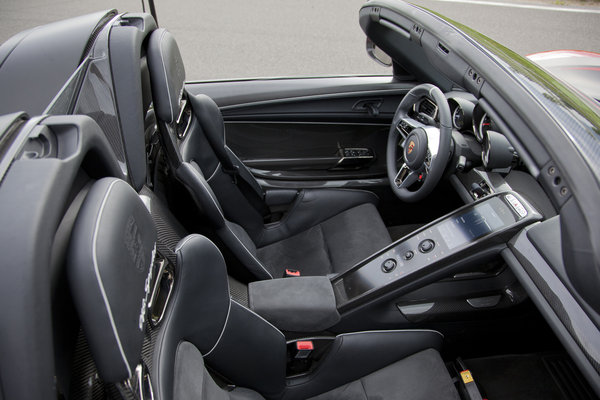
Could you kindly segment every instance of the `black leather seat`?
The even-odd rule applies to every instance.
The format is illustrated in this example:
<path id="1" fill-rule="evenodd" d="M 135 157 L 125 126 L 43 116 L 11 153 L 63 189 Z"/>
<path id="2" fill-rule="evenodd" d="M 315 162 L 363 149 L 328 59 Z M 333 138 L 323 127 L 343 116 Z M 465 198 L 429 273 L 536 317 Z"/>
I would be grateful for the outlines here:
<path id="1" fill-rule="evenodd" d="M 315 371 L 299 379 L 286 379 L 286 339 L 281 332 L 249 309 L 230 299 L 224 262 L 218 249 L 207 239 L 199 235 L 191 235 L 181 240 L 176 250 L 175 285 L 163 318 L 159 325 L 149 325 L 147 305 L 153 284 L 156 232 L 150 215 L 137 193 L 125 182 L 112 178 L 105 178 L 96 182 L 89 191 L 75 221 L 68 256 L 68 274 L 74 301 L 100 377 L 107 384 L 115 384 L 121 392 L 138 392 L 134 398 L 148 398 L 151 390 L 155 399 L 304 399 L 315 395 L 319 399 L 399 398 L 406 399 L 459 399 L 458 394 L 437 350 L 443 341 L 441 335 L 434 331 L 380 331 L 343 334 L 334 338 L 329 350 Z M 220 387 L 208 372 L 205 363 L 225 382 L 241 386 Z M 139 397 L 140 390 L 147 397 Z"/>
<path id="2" fill-rule="evenodd" d="M 162 28 L 151 33 L 147 51 L 154 105 L 160 132 L 172 169 L 210 221 L 224 243 L 258 279 L 281 278 L 286 268 L 299 270 L 302 275 L 325 275 L 343 272 L 358 262 L 391 243 L 391 238 L 376 208 L 378 198 L 371 192 L 356 190 L 315 189 L 295 190 L 270 190 L 265 193 L 246 167 L 226 146 L 224 123 L 218 106 L 208 96 L 188 94 L 184 86 L 185 72 L 177 44 L 171 34 Z M 289 203 L 289 209 L 278 222 L 264 223 L 271 209 Z"/>

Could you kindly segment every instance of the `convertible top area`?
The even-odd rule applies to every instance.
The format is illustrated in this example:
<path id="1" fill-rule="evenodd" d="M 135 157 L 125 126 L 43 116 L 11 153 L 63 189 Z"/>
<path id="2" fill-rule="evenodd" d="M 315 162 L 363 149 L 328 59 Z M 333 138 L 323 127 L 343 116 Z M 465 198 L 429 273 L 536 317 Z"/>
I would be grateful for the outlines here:
<path id="1" fill-rule="evenodd" d="M 503 399 L 542 398 L 593 399 L 600 396 L 600 121 L 599 104 L 576 93 L 544 69 L 464 26 L 455 26 L 441 16 L 402 1 L 374 0 L 360 8 L 358 20 L 372 48 L 391 56 L 394 76 L 263 79 L 188 83 L 175 37 L 144 13 L 99 12 L 19 33 L 0 47 L 0 251 L 3 255 L 0 302 L 6 305 L 0 339 L 0 399 L 126 399 L 214 398 L 225 399 L 386 398 Z"/>
<path id="2" fill-rule="evenodd" d="M 61 89 L 88 54 L 97 35 L 116 14 L 116 10 L 100 12 L 28 30 L 14 36 L 0 47 L 0 85 L 6 93 L 13 95 L 0 97 L 0 113 L 5 114 L 21 111 L 34 115 L 42 114 L 56 95 Z M 35 94 L 22 88 L 36 88 Z"/>

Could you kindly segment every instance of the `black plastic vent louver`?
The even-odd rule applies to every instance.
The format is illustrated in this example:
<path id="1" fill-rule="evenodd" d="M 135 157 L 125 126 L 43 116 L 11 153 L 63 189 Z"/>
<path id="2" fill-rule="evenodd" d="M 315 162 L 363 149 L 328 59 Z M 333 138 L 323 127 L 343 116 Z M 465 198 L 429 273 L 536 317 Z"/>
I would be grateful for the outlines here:
<path id="1" fill-rule="evenodd" d="M 428 99 L 424 99 L 419 106 L 419 112 L 423 113 L 431 117 L 432 118 L 434 118 L 437 111 L 437 106 L 429 100 Z"/>

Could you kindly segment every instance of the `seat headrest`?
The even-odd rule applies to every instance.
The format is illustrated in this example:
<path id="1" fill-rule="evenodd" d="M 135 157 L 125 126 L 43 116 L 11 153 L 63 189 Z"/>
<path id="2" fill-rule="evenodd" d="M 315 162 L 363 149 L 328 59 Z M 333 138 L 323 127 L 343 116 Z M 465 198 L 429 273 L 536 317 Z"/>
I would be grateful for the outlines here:
<path id="1" fill-rule="evenodd" d="M 154 31 L 150 36 L 147 52 L 147 59 L 151 82 L 151 87 L 153 94 L 154 107 L 158 118 L 167 123 L 172 123 L 177 119 L 180 109 L 180 102 L 183 92 L 185 77 L 185 71 L 182 58 L 177 44 L 172 34 L 165 29 L 161 28 Z"/>
<path id="2" fill-rule="evenodd" d="M 137 193 L 124 181 L 113 178 L 105 178 L 96 182 L 90 190 L 79 212 L 73 228 L 68 256 L 68 275 L 74 301 L 95 362 L 100 376 L 106 382 L 121 382 L 130 377 L 141 358 L 149 288 L 156 244 L 156 233 L 152 218 Z"/>

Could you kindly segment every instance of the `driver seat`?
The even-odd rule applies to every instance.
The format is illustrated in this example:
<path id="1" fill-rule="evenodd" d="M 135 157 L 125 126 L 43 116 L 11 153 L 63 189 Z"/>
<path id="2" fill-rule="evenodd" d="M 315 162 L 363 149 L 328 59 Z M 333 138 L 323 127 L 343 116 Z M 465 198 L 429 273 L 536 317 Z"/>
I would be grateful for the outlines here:
<path id="1" fill-rule="evenodd" d="M 371 192 L 358 190 L 324 189 L 305 189 L 301 190 L 281 189 L 264 191 L 246 167 L 225 144 L 225 130 L 222 116 L 216 102 L 204 95 L 193 95 L 184 88 L 185 72 L 178 46 L 173 36 L 164 29 L 157 29 L 150 35 L 147 52 L 154 106 L 161 138 L 170 165 L 177 179 L 185 186 L 196 203 L 207 217 L 220 238 L 242 264 L 258 279 L 270 279 L 284 276 L 286 269 L 298 270 L 302 276 L 323 276 L 344 272 L 360 261 L 391 243 L 391 238 L 376 208 L 378 197 Z M 272 210 L 287 209 L 279 220 L 270 223 L 269 218 Z"/>

